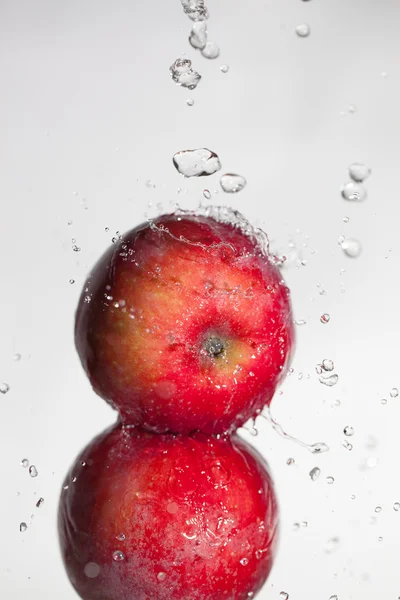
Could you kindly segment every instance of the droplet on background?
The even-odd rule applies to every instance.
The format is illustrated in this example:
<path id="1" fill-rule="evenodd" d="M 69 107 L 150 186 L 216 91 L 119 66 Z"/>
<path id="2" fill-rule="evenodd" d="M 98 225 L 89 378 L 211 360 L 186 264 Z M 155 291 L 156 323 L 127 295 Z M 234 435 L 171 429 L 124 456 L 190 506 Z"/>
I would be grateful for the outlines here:
<path id="1" fill-rule="evenodd" d="M 354 435 L 354 431 L 353 427 L 349 426 L 345 426 L 343 431 L 345 435 L 349 437 Z"/>
<path id="2" fill-rule="evenodd" d="M 229 193 L 236 193 L 240 191 L 245 187 L 247 182 L 245 178 L 239 175 L 235 174 L 228 173 L 221 176 L 220 181 L 220 185 L 224 192 Z"/>
<path id="3" fill-rule="evenodd" d="M 189 37 L 189 41 L 193 48 L 200 50 L 202 50 L 205 48 L 207 41 L 207 25 L 206 21 L 199 21 L 194 23 Z"/>
<path id="4" fill-rule="evenodd" d="M 329 451 L 329 446 L 323 442 L 319 442 L 309 446 L 308 449 L 314 454 L 319 454 L 324 453 Z"/>
<path id="5" fill-rule="evenodd" d="M 7 394 L 9 392 L 10 388 L 9 384 L 8 384 L 4 382 L 2 383 L 0 383 L 0 393 L 5 394 Z"/>
<path id="6" fill-rule="evenodd" d="M 400 509 L 400 504 L 399 502 L 395 502 L 397 503 L 394 503 L 393 508 L 397 513 Z"/>
<path id="7" fill-rule="evenodd" d="M 310 471 L 309 475 L 312 481 L 316 481 L 319 478 L 321 471 L 317 466 Z"/>
<path id="8" fill-rule="evenodd" d="M 218 155 L 209 149 L 202 148 L 200 149 L 188 150 L 180 151 L 173 156 L 173 163 L 178 172 L 186 177 L 195 177 L 211 175 L 221 169 L 221 164 Z"/>
<path id="9" fill-rule="evenodd" d="M 349 174 L 352 180 L 358 183 L 362 183 L 364 181 L 369 177 L 371 173 L 371 169 L 366 165 L 362 163 L 352 163 L 349 168 Z"/>
<path id="10" fill-rule="evenodd" d="M 160 582 L 165 580 L 167 576 L 168 575 L 164 572 L 159 572 L 157 575 L 158 582 L 159 580 Z"/>
<path id="11" fill-rule="evenodd" d="M 328 359 L 324 359 L 321 365 L 323 370 L 327 372 L 329 372 L 333 370 L 334 368 L 334 364 L 332 360 Z"/>
<path id="12" fill-rule="evenodd" d="M 211 193 L 208 189 L 204 189 L 206 190 L 203 190 L 203 195 L 205 199 L 210 200 L 211 198 Z"/>
<path id="13" fill-rule="evenodd" d="M 342 187 L 341 192 L 343 198 L 348 201 L 360 202 L 364 201 L 367 197 L 367 192 L 365 188 L 362 184 L 352 181 L 347 183 Z"/>
<path id="14" fill-rule="evenodd" d="M 342 443 L 342 446 L 349 451 L 352 451 L 353 447 L 353 446 L 348 440 L 344 440 Z"/>
<path id="15" fill-rule="evenodd" d="M 69 285 L 70 283 L 71 285 L 75 283 L 75 280 L 74 279 L 70 279 L 69 281 Z"/>
<path id="16" fill-rule="evenodd" d="M 38 472 L 34 464 L 29 467 L 29 473 L 32 478 L 36 478 L 38 476 Z"/>
<path id="17" fill-rule="evenodd" d="M 337 537 L 331 537 L 327 542 L 324 548 L 325 552 L 329 554 L 333 552 L 338 549 L 340 543 L 340 539 Z"/>
<path id="18" fill-rule="evenodd" d="M 298 37 L 305 38 L 309 36 L 311 32 L 310 27 L 308 24 L 304 23 L 305 24 L 301 24 L 296 27 L 295 31 Z"/>
<path id="19" fill-rule="evenodd" d="M 100 568 L 98 564 L 93 562 L 87 563 L 84 569 L 84 574 L 89 578 L 95 578 L 99 575 L 100 571 Z"/>
<path id="20" fill-rule="evenodd" d="M 330 485 L 332 485 L 335 481 L 335 480 L 332 476 L 328 476 L 326 479 L 326 483 Z"/>
<path id="21" fill-rule="evenodd" d="M 290 466 L 294 464 L 295 463 L 295 459 L 293 458 L 288 458 L 286 462 L 287 465 Z"/>
<path id="22" fill-rule="evenodd" d="M 21 522 L 20 525 L 20 532 L 25 532 L 27 529 L 28 528 L 26 523 L 25 522 Z"/>
<path id="23" fill-rule="evenodd" d="M 229 66 L 229 65 L 224 64 L 220 66 L 220 69 L 222 73 L 228 73 L 230 67 Z"/>
<path id="24" fill-rule="evenodd" d="M 332 387 L 337 384 L 339 377 L 337 374 L 331 374 L 333 375 L 319 377 L 319 379 L 320 383 L 326 386 L 331 387 Z"/>
<path id="25" fill-rule="evenodd" d="M 283 591 L 281 591 L 279 595 L 279 598 L 282 600 L 289 600 L 289 594 Z"/>
<path id="26" fill-rule="evenodd" d="M 201 52 L 203 56 L 204 57 L 208 59 L 215 59 L 219 57 L 220 53 L 220 49 L 218 45 L 214 42 L 213 41 L 209 41 L 202 50 Z"/>
<path id="27" fill-rule="evenodd" d="M 185 14 L 187 14 L 190 19 L 196 22 L 206 20 L 209 16 L 207 8 L 204 0 L 181 0 L 181 3 L 184 10 Z"/>
<path id="28" fill-rule="evenodd" d="M 114 561 L 116 562 L 120 562 L 124 561 L 125 557 L 125 556 L 122 551 L 118 550 L 117 550 L 115 551 L 114 551 L 112 556 Z"/>
<path id="29" fill-rule="evenodd" d="M 395 398 L 399 396 L 399 390 L 397 388 L 393 388 L 390 393 L 390 396 L 393 398 Z"/>
<path id="30" fill-rule="evenodd" d="M 245 558 L 243 558 L 239 561 L 242 566 L 247 566 L 249 562 L 249 560 L 248 559 L 244 557 Z"/>
<path id="31" fill-rule="evenodd" d="M 321 315 L 320 320 L 321 323 L 325 324 L 329 323 L 330 319 L 330 315 L 327 313 L 323 313 L 325 314 Z"/>
<path id="32" fill-rule="evenodd" d="M 355 258 L 359 257 L 362 251 L 362 247 L 360 242 L 357 240 L 353 238 L 347 238 L 341 243 L 341 247 L 346 256 L 347 256 L 351 258 Z"/>
<path id="33" fill-rule="evenodd" d="M 201 75 L 196 71 L 192 68 L 192 64 L 191 60 L 187 59 L 177 59 L 174 63 L 169 69 L 170 75 L 173 81 L 178 85 L 185 88 L 192 90 L 196 88 L 198 84 L 201 79 Z"/>
<path id="34" fill-rule="evenodd" d="M 40 497 L 36 504 L 36 507 L 39 508 L 43 505 L 44 501 L 44 498 L 41 497 L 41 499 Z"/>
<path id="35" fill-rule="evenodd" d="M 23 459 L 22 458 L 21 463 L 20 463 L 23 468 L 27 468 L 29 465 L 29 460 L 27 459 Z"/>
<path id="36" fill-rule="evenodd" d="M 193 99 L 188 99 L 186 102 L 187 105 L 191 107 L 193 106 L 195 102 L 194 101 Z"/>
<path id="37" fill-rule="evenodd" d="M 330 596 L 329 600 L 339 600 L 337 595 L 333 595 L 331 596 Z"/>

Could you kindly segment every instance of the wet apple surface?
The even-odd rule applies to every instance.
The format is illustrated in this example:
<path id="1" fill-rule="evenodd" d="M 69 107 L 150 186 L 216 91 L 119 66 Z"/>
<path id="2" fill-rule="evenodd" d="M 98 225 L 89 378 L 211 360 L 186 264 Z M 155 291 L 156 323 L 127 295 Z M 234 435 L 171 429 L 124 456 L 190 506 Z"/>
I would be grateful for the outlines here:
<path id="1" fill-rule="evenodd" d="M 164 216 L 130 231 L 99 260 L 85 285 L 77 311 L 75 334 L 76 345 L 81 361 L 95 391 L 118 409 L 125 423 L 138 424 L 151 431 L 189 433 L 197 429 L 210 434 L 232 431 L 270 403 L 277 386 L 286 372 L 293 345 L 293 323 L 288 290 L 277 267 L 264 252 L 257 239 L 231 223 L 219 222 L 214 218 L 185 213 Z"/>
<path id="2" fill-rule="evenodd" d="M 276 497 L 266 463 L 250 446 L 236 436 L 211 436 L 201 433 L 191 435 L 153 434 L 140 429 L 117 424 L 93 440 L 76 460 L 65 481 L 59 508 L 59 529 L 62 554 L 71 583 L 83 600 L 246 600 L 254 596 L 264 583 L 271 569 L 277 542 L 278 512 Z"/>

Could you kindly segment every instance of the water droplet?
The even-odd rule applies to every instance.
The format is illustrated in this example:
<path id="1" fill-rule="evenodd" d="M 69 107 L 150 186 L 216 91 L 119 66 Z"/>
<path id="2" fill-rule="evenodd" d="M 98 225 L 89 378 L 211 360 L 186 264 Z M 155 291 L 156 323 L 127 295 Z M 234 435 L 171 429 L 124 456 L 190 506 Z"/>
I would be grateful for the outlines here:
<path id="1" fill-rule="evenodd" d="M 204 190 L 203 191 L 203 195 L 205 199 L 210 200 L 212 195 L 211 196 L 211 192 L 207 189 L 206 189 Z"/>
<path id="2" fill-rule="evenodd" d="M 254 592 L 251 592 L 251 591 L 247 593 L 247 597 L 249 598 L 253 598 L 254 596 Z"/>
<path id="3" fill-rule="evenodd" d="M 293 458 L 288 458 L 286 462 L 288 466 L 289 465 L 290 466 L 294 464 L 295 463 L 295 459 Z"/>
<path id="4" fill-rule="evenodd" d="M 115 551 L 114 551 L 112 556 L 114 561 L 117 562 L 119 562 L 124 561 L 125 557 L 124 553 L 122 551 L 118 550 L 117 550 Z"/>
<path id="5" fill-rule="evenodd" d="M 329 600 L 338 600 L 338 596 L 337 595 L 334 595 L 330 596 Z"/>
<path id="6" fill-rule="evenodd" d="M 194 177 L 211 175 L 222 168 L 218 155 L 209 149 L 202 148 L 200 149 L 180 151 L 173 156 L 173 163 L 178 172 L 186 177 Z"/>
<path id="7" fill-rule="evenodd" d="M 220 69 L 222 73 L 228 73 L 230 67 L 229 66 L 229 65 L 224 64 L 220 66 Z"/>
<path id="8" fill-rule="evenodd" d="M 5 394 L 7 394 L 9 392 L 10 388 L 9 384 L 8 384 L 4 382 L 2 383 L 0 383 L 0 393 Z"/>
<path id="9" fill-rule="evenodd" d="M 70 279 L 69 282 L 71 285 L 75 283 L 75 280 L 74 279 Z"/>
<path id="10" fill-rule="evenodd" d="M 205 5 L 205 0 L 181 0 L 182 6 L 186 15 L 188 15 L 190 19 L 196 22 L 201 21 L 208 19 L 208 11 Z"/>
<path id="11" fill-rule="evenodd" d="M 316 467 L 309 472 L 309 475 L 312 481 L 316 481 L 319 477 L 321 472 L 320 468 Z"/>
<path id="12" fill-rule="evenodd" d="M 84 569 L 84 574 L 89 578 L 95 578 L 99 575 L 100 571 L 100 569 L 99 565 L 93 562 L 87 563 Z"/>
<path id="13" fill-rule="evenodd" d="M 116 537 L 117 540 L 119 541 L 123 541 L 127 538 L 126 537 L 124 533 L 122 533 L 117 536 Z"/>
<path id="14" fill-rule="evenodd" d="M 39 508 L 43 505 L 44 501 L 44 498 L 41 497 L 41 499 L 40 497 L 36 504 L 36 507 Z"/>
<path id="15" fill-rule="evenodd" d="M 382 510 L 382 507 L 380 506 L 376 506 L 374 510 L 374 512 L 379 514 Z"/>
<path id="16" fill-rule="evenodd" d="M 382 405 L 386 405 L 387 403 L 387 399 L 381 399 L 381 403 Z"/>
<path id="17" fill-rule="evenodd" d="M 311 31 L 310 28 L 310 26 L 308 24 L 304 23 L 305 24 L 301 24 L 296 27 L 295 31 L 298 36 L 302 38 L 305 38 L 309 36 Z"/>
<path id="18" fill-rule="evenodd" d="M 348 223 L 349 221 L 349 217 L 345 216 L 344 218 L 343 216 L 343 221 L 344 223 Z"/>
<path id="19" fill-rule="evenodd" d="M 371 173 L 371 169 L 366 165 L 362 163 L 352 163 L 349 168 L 349 174 L 352 180 L 358 183 L 362 183 L 364 181 L 369 177 Z"/>
<path id="20" fill-rule="evenodd" d="M 208 41 L 205 46 L 202 50 L 201 52 L 203 56 L 204 57 L 208 59 L 215 59 L 219 57 L 220 53 L 220 49 L 218 45 L 214 42 L 212 41 Z"/>
<path id="21" fill-rule="evenodd" d="M 195 103 L 193 99 L 188 99 L 186 102 L 188 106 L 192 107 L 194 104 Z"/>
<path id="22" fill-rule="evenodd" d="M 325 552 L 329 554 L 330 554 L 336 550 L 337 550 L 340 542 L 340 539 L 337 537 L 331 537 L 327 542 L 324 548 Z"/>
<path id="23" fill-rule="evenodd" d="M 13 357 L 13 360 L 16 362 L 20 361 L 22 357 L 23 356 L 19 353 L 15 353 Z"/>
<path id="24" fill-rule="evenodd" d="M 81 248 L 75 244 L 72 246 L 72 250 L 75 252 L 80 252 L 81 250 Z"/>
<path id="25" fill-rule="evenodd" d="M 174 82 L 179 86 L 193 90 L 196 88 L 201 78 L 200 74 L 192 69 L 192 64 L 191 60 L 187 59 L 177 59 L 174 63 L 169 69 L 170 75 Z"/>
<path id="26" fill-rule="evenodd" d="M 354 431 L 353 427 L 349 426 L 345 426 L 343 431 L 346 436 L 350 437 L 354 435 Z"/>
<path id="27" fill-rule="evenodd" d="M 390 393 L 390 396 L 393 398 L 395 398 L 399 396 L 399 390 L 397 388 L 393 388 Z"/>
<path id="28" fill-rule="evenodd" d="M 163 581 L 166 579 L 167 575 L 165 572 L 159 572 L 157 575 L 157 577 L 158 581 L 162 582 Z"/>
<path id="29" fill-rule="evenodd" d="M 367 196 L 367 192 L 365 188 L 362 184 L 352 181 L 345 184 L 341 190 L 342 197 L 346 200 L 349 201 L 361 202 L 365 200 Z"/>
<path id="30" fill-rule="evenodd" d="M 236 193 L 242 190 L 246 185 L 246 179 L 240 175 L 228 173 L 221 176 L 220 181 L 220 185 L 224 192 L 229 193 Z"/>
<path id="31" fill-rule="evenodd" d="M 353 447 L 353 446 L 349 441 L 345 440 L 342 442 L 342 446 L 349 451 L 352 451 Z"/>
<path id="32" fill-rule="evenodd" d="M 246 558 L 243 558 L 240 560 L 240 564 L 243 566 L 247 566 L 249 562 L 250 561 Z"/>
<path id="33" fill-rule="evenodd" d="M 20 532 L 25 532 L 27 529 L 28 528 L 26 523 L 25 522 L 21 522 L 20 525 Z"/>
<path id="34" fill-rule="evenodd" d="M 279 595 L 280 599 L 283 600 L 289 600 L 289 594 L 283 591 L 281 591 Z"/>
<path id="35" fill-rule="evenodd" d="M 23 468 L 27 468 L 29 465 L 29 460 L 27 459 L 23 459 L 22 458 L 21 463 L 20 463 Z"/>
<path id="36" fill-rule="evenodd" d="M 321 366 L 324 371 L 329 372 L 334 370 L 334 364 L 332 360 L 328 359 L 324 359 L 322 362 Z"/>
<path id="37" fill-rule="evenodd" d="M 189 41 L 193 48 L 197 49 L 202 50 L 204 49 L 207 43 L 207 25 L 206 21 L 198 21 L 193 24 L 193 26 L 189 37 Z"/>
<path id="38" fill-rule="evenodd" d="M 29 473 L 32 478 L 34 478 L 38 476 L 38 472 L 35 466 L 33 465 L 32 464 L 29 468 Z"/>
<path id="39" fill-rule="evenodd" d="M 330 485 L 332 485 L 335 481 L 335 480 L 332 476 L 328 476 L 326 479 L 326 483 Z"/>
<path id="40" fill-rule="evenodd" d="M 357 240 L 352 238 L 348 238 L 343 241 L 342 240 L 341 247 L 346 255 L 347 256 L 351 258 L 356 258 L 360 255 L 362 251 L 362 247 L 360 242 Z"/>
<path id="41" fill-rule="evenodd" d="M 329 323 L 330 319 L 330 315 L 328 313 L 324 313 L 320 318 L 320 322 L 324 324 L 325 324 Z"/>
<path id="42" fill-rule="evenodd" d="M 167 512 L 170 514 L 177 514 L 179 511 L 179 505 L 175 502 L 169 502 L 166 507 Z"/>
<path id="43" fill-rule="evenodd" d="M 397 503 L 394 503 L 393 508 L 397 513 L 400 509 L 400 504 L 399 502 L 395 502 Z"/>
<path id="44" fill-rule="evenodd" d="M 339 377 L 337 374 L 331 374 L 333 375 L 319 377 L 319 379 L 320 383 L 326 386 L 331 387 L 332 387 L 337 384 Z"/>

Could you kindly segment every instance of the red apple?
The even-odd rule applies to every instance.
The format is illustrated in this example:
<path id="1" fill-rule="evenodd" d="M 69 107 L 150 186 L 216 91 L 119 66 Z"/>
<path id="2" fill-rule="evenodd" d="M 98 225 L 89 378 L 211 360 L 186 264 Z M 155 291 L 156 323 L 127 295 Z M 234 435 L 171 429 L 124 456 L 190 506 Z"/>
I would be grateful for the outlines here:
<path id="1" fill-rule="evenodd" d="M 156 434 L 132 427 L 117 425 L 96 438 L 78 457 L 65 482 L 59 508 L 59 529 L 62 553 L 70 580 L 82 599 L 90 600 L 247 600 L 255 595 L 264 583 L 271 569 L 277 541 L 277 504 L 272 482 L 264 461 L 251 447 L 236 436 L 211 436 L 198 432 L 188 436 L 177 434 Z"/>
<path id="2" fill-rule="evenodd" d="M 130 231 L 99 260 L 84 288 L 76 316 L 76 346 L 82 363 L 96 392 L 119 410 L 124 421 L 158 432 L 188 433 L 198 429 L 208 433 L 231 431 L 258 413 L 272 398 L 277 385 L 285 374 L 294 338 L 289 293 L 278 269 L 264 252 L 252 230 L 204 216 L 183 213 L 164 216 Z"/>

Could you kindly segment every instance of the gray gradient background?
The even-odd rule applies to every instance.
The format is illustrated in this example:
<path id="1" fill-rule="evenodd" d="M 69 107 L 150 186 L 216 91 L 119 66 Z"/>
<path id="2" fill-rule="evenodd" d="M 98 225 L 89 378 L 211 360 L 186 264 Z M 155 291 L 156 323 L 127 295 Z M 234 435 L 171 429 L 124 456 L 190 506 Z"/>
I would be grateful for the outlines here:
<path id="1" fill-rule="evenodd" d="M 210 1 L 209 35 L 221 45 L 221 57 L 209 62 L 188 46 L 190 23 L 177 0 L 137 2 L 124 0 L 105 1 L 1 0 L 0 4 L 1 300 L 0 380 L 10 383 L 11 391 L 0 399 L 1 495 L 0 598 L 73 600 L 76 596 L 68 582 L 59 557 L 55 526 L 59 489 L 65 472 L 81 447 L 115 418 L 111 410 L 93 394 L 81 370 L 73 345 L 73 314 L 85 275 L 117 230 L 123 231 L 177 202 L 183 207 L 196 207 L 206 186 L 213 192 L 212 203 L 230 203 L 268 231 L 273 248 L 286 251 L 292 239 L 305 266 L 298 266 L 295 256 L 284 273 L 292 290 L 296 319 L 306 321 L 299 331 L 293 371 L 273 403 L 273 414 L 290 433 L 307 442 L 326 441 L 332 450 L 319 458 L 277 435 L 266 422 L 258 422 L 259 436 L 242 433 L 267 457 L 275 477 L 282 511 L 281 545 L 276 565 L 259 599 L 274 600 L 285 590 L 293 600 L 327 600 L 336 593 L 340 600 L 395 600 L 400 594 L 399 558 L 400 512 L 393 511 L 393 503 L 400 500 L 400 483 L 398 471 L 400 399 L 389 399 L 390 388 L 399 386 L 399 246 L 398 235 L 400 104 L 399 0 L 312 0 Z M 247 189 L 234 197 L 218 194 L 218 177 L 183 181 L 172 167 L 171 157 L 176 150 L 206 146 L 219 153 L 225 171 L 237 171 L 248 179 Z M 365 161 L 373 168 L 365 204 L 346 204 L 339 191 L 352 161 Z M 193 94 L 173 85 L 167 71 L 171 63 L 186 51 L 204 78 Z M 333 358 L 340 381 L 333 389 L 320 385 L 314 366 L 324 358 Z M 360 238 L 364 249 L 359 259 L 346 259 L 336 241 L 341 234 Z M 344 425 L 355 427 L 352 452 L 342 447 Z M 304 21 L 312 26 L 309 39 L 298 39 L 293 29 Z M 38 467 L 39 475 L 35 480 L 18 463 L 25 457 Z M 315 466 L 322 468 L 319 480 L 313 483 L 307 474 Z M 330 324 L 323 326 L 318 319 L 323 312 L 331 313 Z M 228 75 L 218 70 L 222 63 L 231 65 Z M 40 510 L 34 507 L 40 495 L 46 500 Z M 28 522 L 28 531 L 19 533 L 19 522 Z M 340 539 L 330 554 L 328 539 Z M 188 97 L 196 99 L 193 108 L 185 105 Z M 72 252 L 72 237 L 82 252 Z M 17 351 L 23 356 L 18 363 L 12 359 Z M 336 478 L 333 486 L 325 483 L 328 476 Z M 293 523 L 309 523 L 295 531 Z"/>

